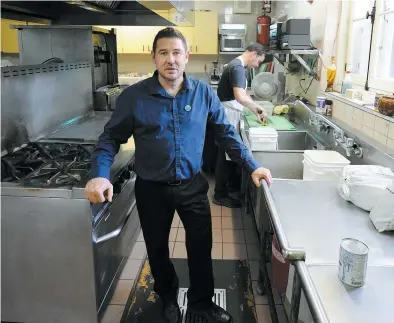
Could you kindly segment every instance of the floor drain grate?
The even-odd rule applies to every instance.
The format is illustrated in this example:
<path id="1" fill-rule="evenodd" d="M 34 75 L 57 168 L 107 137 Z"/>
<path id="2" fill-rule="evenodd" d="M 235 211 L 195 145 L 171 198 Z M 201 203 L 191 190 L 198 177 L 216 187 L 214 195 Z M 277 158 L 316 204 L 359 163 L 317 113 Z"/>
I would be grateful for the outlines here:
<path id="1" fill-rule="evenodd" d="M 190 313 L 186 313 L 187 309 L 187 294 L 188 288 L 179 288 L 178 297 L 178 303 L 181 311 L 182 317 L 182 323 L 205 323 L 207 322 L 204 318 L 196 316 L 190 315 Z M 225 309 L 226 309 L 226 290 L 224 289 L 215 289 L 214 291 L 214 295 L 212 299 L 213 302 L 217 305 Z"/>

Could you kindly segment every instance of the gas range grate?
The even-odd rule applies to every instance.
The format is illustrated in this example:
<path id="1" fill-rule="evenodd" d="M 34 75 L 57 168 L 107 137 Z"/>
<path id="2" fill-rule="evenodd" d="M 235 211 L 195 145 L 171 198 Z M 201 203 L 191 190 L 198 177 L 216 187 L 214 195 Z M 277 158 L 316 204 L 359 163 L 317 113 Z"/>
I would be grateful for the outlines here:
<path id="1" fill-rule="evenodd" d="M 13 182 L 18 183 L 22 182 L 30 186 L 46 187 L 69 186 L 77 183 L 90 171 L 91 156 L 95 147 L 93 144 L 85 145 L 69 143 L 49 143 L 42 142 L 38 143 L 30 143 L 25 147 L 8 155 L 4 156 L 1 160 L 1 178 L 2 182 Z"/>
<path id="2" fill-rule="evenodd" d="M 11 182 L 18 181 L 27 175 L 34 170 L 41 166 L 49 157 L 45 152 L 41 151 L 40 147 L 36 143 L 31 143 L 25 147 L 14 152 L 1 158 L 1 178 L 2 182 Z"/>
<path id="3" fill-rule="evenodd" d="M 69 160 L 85 161 L 90 160 L 91 155 L 94 149 L 94 145 L 86 145 L 63 143 L 38 143 L 40 148 L 46 155 L 52 159 L 56 159 L 59 158 Z"/>
<path id="4" fill-rule="evenodd" d="M 84 177 L 88 174 L 91 168 L 91 163 L 82 161 L 82 162 L 75 160 L 71 161 L 65 160 L 53 160 L 46 163 L 41 167 L 37 170 L 33 171 L 22 180 L 23 183 L 29 186 L 40 187 L 42 188 L 75 185 Z"/>
<path id="5" fill-rule="evenodd" d="M 13 164 L 12 160 L 2 158 L 1 161 L 1 181 L 4 182 L 16 182 L 23 178 L 36 169 L 41 166 L 44 162 L 43 160 L 38 160 L 34 162 L 26 163 L 22 166 L 17 165 L 13 165 Z"/>

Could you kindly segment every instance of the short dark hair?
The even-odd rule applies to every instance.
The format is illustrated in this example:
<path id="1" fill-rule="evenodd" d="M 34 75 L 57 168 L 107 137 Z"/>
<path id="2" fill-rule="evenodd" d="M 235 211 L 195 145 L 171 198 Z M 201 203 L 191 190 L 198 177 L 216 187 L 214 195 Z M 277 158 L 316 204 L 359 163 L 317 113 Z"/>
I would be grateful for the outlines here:
<path id="1" fill-rule="evenodd" d="M 182 33 L 178 30 L 171 27 L 167 27 L 167 28 L 160 30 L 156 35 L 154 39 L 152 51 L 153 49 L 153 53 L 157 52 L 156 51 L 157 43 L 159 39 L 166 38 L 176 38 L 181 39 L 185 49 L 185 52 L 187 52 L 188 48 L 187 42 L 185 38 Z"/>
<path id="2" fill-rule="evenodd" d="M 261 43 L 252 42 L 247 46 L 246 50 L 250 52 L 256 52 L 258 56 L 262 56 L 266 54 L 266 50 L 263 45 L 259 44 Z"/>

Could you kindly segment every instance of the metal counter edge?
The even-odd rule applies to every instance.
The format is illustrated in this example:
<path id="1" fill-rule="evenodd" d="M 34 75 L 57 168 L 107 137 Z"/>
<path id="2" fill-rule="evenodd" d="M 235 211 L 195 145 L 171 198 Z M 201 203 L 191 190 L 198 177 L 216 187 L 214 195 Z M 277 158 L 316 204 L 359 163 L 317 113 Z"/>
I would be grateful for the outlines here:
<path id="1" fill-rule="evenodd" d="M 266 200 L 270 215 L 271 219 L 277 238 L 277 240 L 283 256 L 286 259 L 290 261 L 299 260 L 305 260 L 305 256 L 306 254 L 304 248 L 290 248 L 286 235 L 282 226 L 280 220 L 273 198 L 268 185 L 265 180 L 262 180 L 261 185 L 262 192 Z"/>
<path id="2" fill-rule="evenodd" d="M 304 292 L 306 298 L 312 315 L 315 323 L 330 323 L 321 300 L 317 292 L 313 283 L 310 275 L 308 271 L 306 263 L 303 261 L 295 261 L 294 264 L 296 271 L 296 273 L 301 281 L 302 288 Z"/>

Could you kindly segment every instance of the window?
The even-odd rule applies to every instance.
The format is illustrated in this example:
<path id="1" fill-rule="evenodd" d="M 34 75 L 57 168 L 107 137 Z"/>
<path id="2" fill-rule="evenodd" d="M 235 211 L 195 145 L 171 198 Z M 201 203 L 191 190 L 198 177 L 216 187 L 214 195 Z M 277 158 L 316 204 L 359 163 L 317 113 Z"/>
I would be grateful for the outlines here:
<path id="1" fill-rule="evenodd" d="M 380 22 L 379 43 L 378 42 L 377 52 L 376 77 L 384 79 L 394 79 L 394 0 L 384 0 L 379 13 Z"/>
<path id="2" fill-rule="evenodd" d="M 351 66 L 352 73 L 358 76 L 366 77 L 367 73 L 368 61 L 372 26 L 370 20 L 366 16 L 366 12 L 371 10 L 373 4 L 373 0 L 367 0 L 357 1 L 357 0 L 352 3 L 351 20 L 351 39 L 349 51 L 350 51 L 350 60 L 348 60 Z"/>
<path id="3" fill-rule="evenodd" d="M 394 93 L 394 0 L 353 0 L 351 5 L 350 18 L 350 25 L 349 29 L 350 33 L 347 61 L 352 72 L 352 81 L 358 85 L 364 87 L 368 76 L 368 84 L 371 90 L 377 91 L 381 90 Z M 372 29 L 371 18 L 367 18 L 367 12 L 371 13 L 374 3 L 376 3 L 376 11 L 372 39 L 372 46 L 370 46 Z M 368 74 L 368 59 L 370 55 L 370 66 Z"/>

